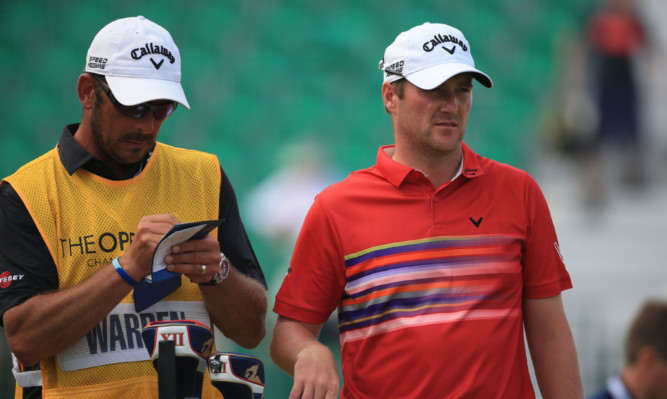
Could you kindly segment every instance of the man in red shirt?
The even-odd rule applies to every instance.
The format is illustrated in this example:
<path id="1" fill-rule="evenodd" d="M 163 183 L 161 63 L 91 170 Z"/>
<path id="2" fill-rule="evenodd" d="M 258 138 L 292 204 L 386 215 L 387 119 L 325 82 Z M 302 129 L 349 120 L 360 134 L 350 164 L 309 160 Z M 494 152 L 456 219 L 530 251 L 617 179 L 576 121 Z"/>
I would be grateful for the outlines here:
<path id="1" fill-rule="evenodd" d="M 328 348 L 317 341 L 319 331 L 334 309 L 338 309 L 343 377 L 342 398 L 534 398 L 523 340 L 525 329 L 540 389 L 544 398 L 584 398 L 574 343 L 561 301 L 560 291 L 573 287 L 561 256 L 548 206 L 536 182 L 525 172 L 477 155 L 462 142 L 472 102 L 473 78 L 486 87 L 493 86 L 489 76 L 475 68 L 468 43 L 460 31 L 448 25 L 427 23 L 400 34 L 386 50 L 379 68 L 385 72 L 381 98 L 393 121 L 395 144 L 379 148 L 376 165 L 356 172 L 318 195 L 303 225 L 288 272 L 276 299 L 274 311 L 279 314 L 270 350 L 277 365 L 295 377 L 290 398 L 337 398 L 340 383 L 334 359 Z"/>

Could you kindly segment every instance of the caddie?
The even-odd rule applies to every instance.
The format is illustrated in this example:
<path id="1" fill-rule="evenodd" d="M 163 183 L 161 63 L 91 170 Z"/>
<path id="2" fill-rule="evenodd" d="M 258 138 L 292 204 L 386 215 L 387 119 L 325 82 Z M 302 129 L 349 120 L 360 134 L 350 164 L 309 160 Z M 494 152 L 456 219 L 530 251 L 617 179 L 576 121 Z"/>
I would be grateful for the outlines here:
<path id="1" fill-rule="evenodd" d="M 157 398 L 157 376 L 141 337 L 142 327 L 152 321 L 188 318 L 218 329 L 226 336 L 247 349 L 257 346 L 264 336 L 267 303 L 265 279 L 241 221 L 234 191 L 216 155 L 175 147 L 156 141 L 161 127 L 178 107 L 190 108 L 181 84 L 181 55 L 168 30 L 141 16 L 116 20 L 103 27 L 92 40 L 76 89 L 83 110 L 80 123 L 65 126 L 55 147 L 2 180 L 0 189 L 0 322 L 4 327 L 13 356 L 18 398 Z M 204 237 L 174 245 L 165 259 L 166 269 L 176 274 L 178 286 L 163 294 L 164 298 L 139 311 L 134 297 L 154 286 L 143 281 L 151 272 L 153 253 L 160 238 L 176 224 L 224 219 L 224 223 Z M 221 397 L 206 377 L 204 398 Z"/>

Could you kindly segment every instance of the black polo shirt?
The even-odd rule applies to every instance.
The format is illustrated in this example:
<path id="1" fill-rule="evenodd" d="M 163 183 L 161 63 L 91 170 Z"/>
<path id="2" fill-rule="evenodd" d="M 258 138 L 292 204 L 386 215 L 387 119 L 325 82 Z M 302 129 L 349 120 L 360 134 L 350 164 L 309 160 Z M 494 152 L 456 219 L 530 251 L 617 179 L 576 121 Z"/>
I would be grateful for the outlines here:
<path id="1" fill-rule="evenodd" d="M 10 184 L 0 184 L 0 326 L 4 325 L 2 316 L 6 310 L 21 303 L 38 294 L 56 290 L 60 287 L 55 263 L 32 218 L 22 201 Z M 254 278 L 266 286 L 265 278 L 252 248 L 241 220 L 235 193 L 225 173 L 221 168 L 221 177 L 219 217 L 225 219 L 218 232 L 221 251 L 228 257 L 236 269 L 244 274 Z M 58 143 L 58 151 L 64 167 L 71 176 L 79 167 L 109 180 L 118 180 L 110 168 L 88 152 L 75 141 L 73 136 L 79 124 L 65 126 Z M 151 155 L 150 151 L 146 158 L 134 166 L 133 177 L 142 170 Z"/>

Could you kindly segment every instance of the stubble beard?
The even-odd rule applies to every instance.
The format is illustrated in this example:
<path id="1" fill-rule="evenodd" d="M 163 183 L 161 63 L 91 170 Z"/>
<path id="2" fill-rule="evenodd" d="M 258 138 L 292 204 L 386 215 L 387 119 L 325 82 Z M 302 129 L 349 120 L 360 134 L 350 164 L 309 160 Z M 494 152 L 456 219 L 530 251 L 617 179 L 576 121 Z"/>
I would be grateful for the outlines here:
<path id="1" fill-rule="evenodd" d="M 111 161 L 120 165 L 128 166 L 140 161 L 144 158 L 148 150 L 143 151 L 138 155 L 136 160 L 129 160 L 114 150 L 114 140 L 109 136 L 105 140 L 103 114 L 100 104 L 100 100 L 99 96 L 92 109 L 90 120 L 90 129 L 97 148 L 103 158 L 104 157 L 103 161 Z M 117 141 L 118 142 L 125 140 L 135 140 L 135 141 L 150 140 L 154 143 L 154 137 L 150 134 L 143 134 L 140 132 L 124 133 Z M 148 147 L 153 148 L 152 145 Z"/>

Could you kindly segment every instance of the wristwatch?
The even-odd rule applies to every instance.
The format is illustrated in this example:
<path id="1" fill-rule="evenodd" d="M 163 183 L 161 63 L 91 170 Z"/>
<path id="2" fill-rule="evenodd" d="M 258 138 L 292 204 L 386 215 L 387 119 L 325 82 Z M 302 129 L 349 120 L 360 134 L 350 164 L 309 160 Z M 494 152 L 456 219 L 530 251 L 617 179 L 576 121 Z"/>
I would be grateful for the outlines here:
<path id="1" fill-rule="evenodd" d="M 199 285 L 208 286 L 212 286 L 221 284 L 227 277 L 229 273 L 230 264 L 225 255 L 221 251 L 220 253 L 221 259 L 219 265 L 219 271 L 213 275 L 212 279 L 208 282 L 204 283 L 199 283 Z"/>

